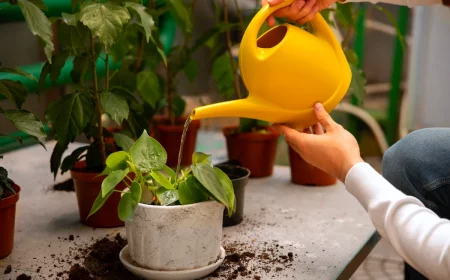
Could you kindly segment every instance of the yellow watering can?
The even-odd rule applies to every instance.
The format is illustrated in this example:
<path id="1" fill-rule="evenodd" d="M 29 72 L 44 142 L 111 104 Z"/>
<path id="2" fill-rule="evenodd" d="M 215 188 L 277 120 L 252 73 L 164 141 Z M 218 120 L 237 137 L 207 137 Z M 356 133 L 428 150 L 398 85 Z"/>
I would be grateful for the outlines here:
<path id="1" fill-rule="evenodd" d="M 264 6 L 255 16 L 246 30 L 240 45 L 239 62 L 243 81 L 249 92 L 249 96 L 244 99 L 214 104 L 197 108 L 191 114 L 191 119 L 196 119 L 220 117 L 240 117 L 257 119 L 274 123 L 282 123 L 298 129 L 309 127 L 316 122 L 313 111 L 314 103 L 321 102 L 329 113 L 341 100 L 347 91 L 351 81 L 351 71 L 342 49 L 330 28 L 321 15 L 317 14 L 311 22 L 315 32 L 312 34 L 300 28 L 290 24 L 283 24 L 272 28 L 257 39 L 258 32 L 267 18 L 277 10 L 292 4 L 295 0 L 286 0 L 277 6 Z"/>

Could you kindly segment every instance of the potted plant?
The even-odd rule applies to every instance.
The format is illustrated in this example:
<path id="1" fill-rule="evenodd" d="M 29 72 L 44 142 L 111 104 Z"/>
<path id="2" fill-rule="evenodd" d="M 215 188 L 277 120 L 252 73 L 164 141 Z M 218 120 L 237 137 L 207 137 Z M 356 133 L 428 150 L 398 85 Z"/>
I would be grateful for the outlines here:
<path id="1" fill-rule="evenodd" d="M 130 149 L 110 154 L 107 160 L 107 166 L 102 174 L 108 174 L 92 207 L 90 215 L 94 215 L 100 209 L 113 193 L 121 193 L 121 197 L 117 212 L 121 220 L 125 221 L 130 256 L 140 267 L 152 270 L 164 271 L 185 270 L 204 267 L 217 261 L 219 256 L 222 230 L 222 218 L 225 205 L 230 216 L 234 213 L 236 203 L 232 184 L 229 177 L 218 168 L 211 165 L 211 156 L 199 152 L 192 155 L 192 164 L 190 168 L 183 170 L 179 176 L 166 165 L 167 154 L 161 144 L 144 132 Z M 119 181 L 127 185 L 127 191 L 117 187 Z"/>
<path id="2" fill-rule="evenodd" d="M 222 129 L 226 139 L 228 155 L 229 159 L 238 161 L 241 165 L 250 170 L 252 177 L 266 177 L 272 175 L 276 154 L 278 140 L 279 136 L 277 132 L 269 126 L 267 122 L 257 120 L 241 118 L 239 126 L 226 127 Z M 236 98 L 238 99 L 246 97 L 247 93 L 242 91 L 238 71 L 238 65 L 232 54 L 232 46 L 236 44 L 240 41 L 245 30 L 257 9 L 244 19 L 241 9 L 238 5 L 238 1 L 234 1 L 236 11 L 239 24 L 230 24 L 228 12 L 228 1 L 222 1 L 223 19 L 224 25 L 219 18 L 217 22 L 219 29 L 221 26 L 226 35 L 225 46 L 222 45 L 223 41 L 217 40 L 211 41 L 208 45 L 212 48 L 214 62 L 212 72 L 220 94 L 226 99 Z M 216 51 L 225 48 L 225 52 Z M 232 36 L 232 31 L 238 35 Z M 267 27 L 261 31 L 267 30 Z"/>
<path id="3" fill-rule="evenodd" d="M 112 209 L 117 208 L 120 198 L 116 192 L 100 211 L 86 220 L 91 206 L 106 176 L 100 173 L 106 165 L 107 155 L 120 148 L 126 148 L 130 143 L 125 135 L 135 138 L 141 134 L 148 126 L 145 120 L 143 105 L 135 96 L 136 82 L 135 76 L 125 65 L 126 57 L 123 57 L 124 67 L 110 73 L 110 66 L 114 66 L 110 57 L 117 58 L 118 50 L 124 45 L 122 41 L 124 33 L 129 37 L 137 37 L 141 33 L 147 43 L 157 44 L 152 39 L 152 32 L 154 28 L 152 16 L 146 7 L 134 1 L 107 1 L 98 2 L 82 1 L 80 5 L 75 5 L 76 12 L 69 14 L 63 13 L 61 17 L 59 40 L 61 44 L 60 49 L 52 58 L 53 63 L 48 62 L 44 65 L 40 78 L 41 83 L 49 75 L 53 82 L 57 79 L 64 64 L 72 58 L 73 68 L 71 74 L 72 82 L 72 92 L 61 97 L 47 108 L 46 116 L 51 125 L 57 142 L 51 157 L 51 169 L 55 177 L 60 169 L 61 173 L 70 171 L 75 187 L 81 220 L 88 225 L 94 227 L 109 227 L 122 226 L 123 222 Z M 84 134 L 91 144 L 77 148 L 62 161 L 62 155 L 79 134 Z M 103 125 L 102 118 L 107 113 L 114 122 L 124 127 L 121 134 L 112 135 Z M 103 65 L 106 72 L 104 79 L 98 76 L 98 70 Z M 124 189 L 127 185 L 119 184 L 118 189 Z"/>
<path id="4" fill-rule="evenodd" d="M 43 143 L 46 137 L 43 124 L 35 115 L 28 111 L 21 109 L 28 92 L 27 88 L 20 82 L 8 79 L 0 80 L 0 93 L 14 103 L 17 109 L 4 110 L 0 106 L 0 114 L 13 123 L 16 128 L 32 137 L 45 147 Z M 6 257 L 12 252 L 14 241 L 14 237 L 16 205 L 19 199 L 21 188 L 8 177 L 8 171 L 4 168 L 0 166 L 0 259 Z M 0 73 L 6 73 L 23 76 L 23 77 L 36 80 L 33 76 L 18 69 L 4 68 L 0 67 Z M 22 138 L 15 138 L 21 144 Z M 11 137 L 13 136 L 0 135 L 0 137 Z M 0 159 L 4 157 L 0 155 Z"/>

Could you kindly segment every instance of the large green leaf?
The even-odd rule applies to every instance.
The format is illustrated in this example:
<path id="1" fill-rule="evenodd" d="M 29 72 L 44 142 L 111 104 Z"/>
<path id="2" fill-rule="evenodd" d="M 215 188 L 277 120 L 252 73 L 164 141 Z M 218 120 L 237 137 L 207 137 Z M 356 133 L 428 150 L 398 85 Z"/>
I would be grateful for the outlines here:
<path id="1" fill-rule="evenodd" d="M 339 20 L 340 22 L 346 26 L 348 25 L 353 26 L 355 25 L 355 20 L 354 16 L 353 9 L 352 5 L 337 3 L 336 6 L 336 16 Z"/>
<path id="2" fill-rule="evenodd" d="M 212 68 L 212 75 L 216 83 L 219 93 L 226 99 L 230 99 L 235 97 L 234 81 L 235 77 L 229 54 L 225 53 L 217 58 L 214 62 Z"/>
<path id="3" fill-rule="evenodd" d="M 145 32 L 147 43 L 149 42 L 150 38 L 152 38 L 152 30 L 154 27 L 154 21 L 151 15 L 146 11 L 146 7 L 138 3 L 128 2 L 126 2 L 124 6 L 135 11 L 139 16 L 140 20 Z"/>
<path id="4" fill-rule="evenodd" d="M 54 148 L 50 159 L 50 163 L 51 171 L 54 175 L 54 179 L 56 178 L 59 168 L 60 168 L 62 156 L 65 151 L 68 147 L 68 145 L 66 144 L 62 144 L 58 142 L 57 142 Z"/>
<path id="5" fill-rule="evenodd" d="M 186 102 L 181 96 L 176 94 L 173 98 L 173 104 L 174 114 L 177 118 L 178 117 L 182 116 L 186 108 Z"/>
<path id="6" fill-rule="evenodd" d="M 187 33 L 191 33 L 193 29 L 193 24 L 188 10 L 183 0 L 167 0 L 167 4 L 168 4 L 173 15 L 175 16 L 176 20 L 184 33 L 187 34 Z"/>
<path id="7" fill-rule="evenodd" d="M 124 194 L 121 198 L 118 206 L 118 210 L 119 218 L 123 221 L 124 221 L 133 217 L 142 195 L 142 189 L 139 183 L 137 182 L 133 182 L 130 187 L 130 191 Z"/>
<path id="8" fill-rule="evenodd" d="M 358 57 L 356 53 L 353 49 L 346 49 L 344 52 L 345 55 L 349 64 L 358 65 L 358 61 L 359 61 Z"/>
<path id="9" fill-rule="evenodd" d="M 42 0 L 29 0 L 29 2 L 33 3 L 35 5 L 40 9 L 46 11 L 48 11 L 48 8 Z"/>
<path id="10" fill-rule="evenodd" d="M 172 204 L 177 201 L 178 201 L 179 197 L 178 191 L 176 190 L 169 190 L 165 188 L 162 187 L 157 190 L 156 195 L 159 202 L 162 206 L 166 206 Z"/>
<path id="11" fill-rule="evenodd" d="M 7 119 L 8 119 L 14 124 L 17 129 L 30 135 L 34 137 L 41 143 L 45 142 L 46 135 L 43 124 L 35 115 L 28 111 L 24 110 L 7 110 L 3 112 Z"/>
<path id="12" fill-rule="evenodd" d="M 100 41 L 105 47 L 107 51 L 112 44 L 116 41 L 123 28 L 123 25 L 127 23 L 130 19 L 130 15 L 128 11 L 125 7 L 109 2 L 103 3 L 87 2 L 82 5 L 80 12 L 80 21 L 90 29 L 95 36 L 99 37 Z"/>
<path id="13" fill-rule="evenodd" d="M 61 173 L 64 173 L 68 171 L 74 167 L 76 163 L 79 159 L 82 154 L 90 147 L 88 146 L 82 146 L 84 147 L 80 147 L 74 150 L 71 155 L 67 156 L 63 161 L 61 165 Z"/>
<path id="14" fill-rule="evenodd" d="M 78 93 L 74 94 L 69 94 L 64 96 L 59 100 L 52 103 L 48 108 L 46 113 L 48 120 L 52 123 L 55 136 L 55 138 L 58 142 L 65 143 L 73 142 L 78 135 L 82 132 L 91 118 L 93 111 L 93 102 L 87 94 Z"/>
<path id="15" fill-rule="evenodd" d="M 143 71 L 137 74 L 137 88 L 142 99 L 154 108 L 159 100 L 162 98 L 160 89 L 159 85 L 159 81 L 158 77 L 156 73 L 152 71 Z"/>
<path id="16" fill-rule="evenodd" d="M 0 80 L 0 93 L 2 94 L 11 101 L 14 102 L 17 107 L 17 108 L 21 109 L 22 106 L 26 99 L 26 98 L 28 91 L 26 87 L 20 82 L 8 80 Z"/>
<path id="17" fill-rule="evenodd" d="M 0 68 L 0 72 L 8 73 L 22 76 L 27 78 L 31 80 L 38 81 L 34 76 L 29 73 L 26 72 L 18 68 Z"/>
<path id="18" fill-rule="evenodd" d="M 101 104 L 105 112 L 111 116 L 112 120 L 119 124 L 121 124 L 123 120 L 127 118 L 129 114 L 129 107 L 126 99 L 120 95 L 109 91 L 101 94 L 100 96 Z"/>
<path id="19" fill-rule="evenodd" d="M 186 76 L 190 82 L 193 82 L 195 79 L 198 73 L 198 66 L 197 62 L 193 59 L 192 59 L 188 61 L 183 69 Z"/>
<path id="20" fill-rule="evenodd" d="M 73 68 L 70 75 L 71 75 L 72 81 L 73 83 L 77 84 L 82 82 L 88 69 L 90 60 L 88 56 L 82 55 L 78 56 L 76 56 L 73 61 Z"/>
<path id="21" fill-rule="evenodd" d="M 121 147 L 123 151 L 129 151 L 134 144 L 134 143 L 133 139 L 132 139 L 126 135 L 121 133 L 114 133 L 113 136 L 115 143 L 116 141 L 117 146 Z"/>
<path id="22" fill-rule="evenodd" d="M 192 156 L 192 163 L 195 164 L 204 163 L 208 164 L 212 164 L 212 156 L 201 152 L 195 152 Z"/>
<path id="23" fill-rule="evenodd" d="M 93 204 L 90 212 L 87 218 L 87 219 L 94 214 L 101 208 L 111 195 L 113 193 L 113 189 L 112 188 L 108 194 L 104 196 L 102 195 L 102 191 L 100 191 L 96 199 Z"/>
<path id="24" fill-rule="evenodd" d="M 89 29 L 80 22 L 78 22 L 77 25 L 73 26 L 65 23 L 61 23 L 59 27 L 58 35 L 58 39 L 61 46 L 62 50 L 70 52 L 70 54 L 75 56 L 77 55 L 84 54 L 88 51 L 89 39 L 90 41 L 89 33 Z"/>
<path id="25" fill-rule="evenodd" d="M 193 176 L 189 176 L 186 181 L 181 182 L 178 188 L 179 196 L 179 200 L 182 205 L 198 203 L 199 202 L 206 201 L 208 200 L 208 196 L 200 189 L 203 188 L 203 187 L 197 179 Z"/>
<path id="26" fill-rule="evenodd" d="M 124 170 L 120 170 L 112 171 L 102 182 L 101 188 L 102 196 L 103 197 L 107 196 L 109 192 L 115 188 L 125 177 L 128 173 L 129 172 L 128 168 Z"/>
<path id="27" fill-rule="evenodd" d="M 117 72 L 113 76 L 110 81 L 110 88 L 115 87 L 122 88 L 126 90 L 131 93 L 135 92 L 137 88 L 137 80 L 136 75 L 135 75 L 128 70 L 124 69 L 122 69 Z"/>
<path id="28" fill-rule="evenodd" d="M 45 48 L 44 50 L 48 60 L 49 60 L 51 64 L 52 59 L 52 54 L 54 47 L 52 40 L 52 35 L 53 37 L 51 22 L 47 18 L 44 13 L 40 10 L 38 6 L 27 0 L 17 0 L 19 6 L 25 19 L 28 26 L 33 35 L 40 37 L 45 44 Z"/>
<path id="29" fill-rule="evenodd" d="M 350 64 L 350 66 L 352 73 L 352 78 L 351 83 L 349 88 L 349 92 L 355 96 L 358 101 L 359 104 L 362 105 L 364 101 L 366 93 L 365 87 L 366 83 L 366 78 L 364 72 L 359 68 L 356 65 Z"/>
<path id="30" fill-rule="evenodd" d="M 63 12 L 62 14 L 61 12 L 61 16 L 63 20 L 63 22 L 67 24 L 68 25 L 76 27 L 79 19 L 79 13 L 70 14 L 66 13 Z"/>
<path id="31" fill-rule="evenodd" d="M 123 151 L 119 151 L 111 154 L 110 154 L 106 160 L 106 164 L 110 171 L 122 170 L 127 168 L 128 165 L 127 162 L 129 160 L 129 156 L 127 152 Z"/>
<path id="32" fill-rule="evenodd" d="M 234 190 L 231 181 L 226 174 L 219 169 L 214 167 L 207 163 L 198 163 L 191 166 L 194 175 L 199 182 L 212 194 L 215 199 L 225 205 L 228 210 L 230 214 L 234 213 L 235 207 Z"/>
<path id="33" fill-rule="evenodd" d="M 145 129 L 142 134 L 130 150 L 130 154 L 134 164 L 135 164 L 137 169 L 143 172 L 149 172 L 153 170 L 161 170 L 166 163 L 167 159 L 167 154 L 166 152 L 159 142 L 149 136 Z"/>
<path id="34" fill-rule="evenodd" d="M 164 174 L 159 171 L 152 170 L 150 173 L 151 177 L 159 184 L 163 187 L 167 189 L 175 189 L 175 188 Z"/>
<path id="35" fill-rule="evenodd" d="M 174 182 L 176 178 L 176 174 L 173 169 L 172 169 L 166 165 L 163 168 L 163 169 L 165 172 L 170 178 L 170 179 Z"/>

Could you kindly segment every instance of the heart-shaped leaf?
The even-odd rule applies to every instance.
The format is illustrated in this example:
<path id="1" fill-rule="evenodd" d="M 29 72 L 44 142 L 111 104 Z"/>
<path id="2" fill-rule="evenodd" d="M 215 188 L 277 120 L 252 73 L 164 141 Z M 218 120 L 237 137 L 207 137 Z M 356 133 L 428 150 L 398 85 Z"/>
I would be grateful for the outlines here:
<path id="1" fill-rule="evenodd" d="M 166 163 L 167 159 L 167 154 L 166 152 L 159 142 L 149 136 L 145 129 L 142 134 L 130 150 L 130 154 L 133 162 L 136 166 L 137 169 L 143 172 L 149 172 L 153 170 L 161 170 Z"/>
<path id="2" fill-rule="evenodd" d="M 123 170 L 119 170 L 113 171 L 104 179 L 102 183 L 101 188 L 102 197 L 104 197 L 108 195 L 110 191 L 114 189 L 125 177 L 128 173 L 129 171 L 130 170 L 127 169 Z"/>
<path id="3" fill-rule="evenodd" d="M 118 206 L 118 210 L 119 218 L 123 221 L 127 220 L 133 217 L 140 200 L 142 195 L 142 189 L 139 183 L 137 182 L 133 182 L 130 187 L 130 191 L 124 194 L 121 198 Z"/>
<path id="4" fill-rule="evenodd" d="M 150 174 L 151 176 L 154 180 L 165 188 L 168 189 L 175 189 L 174 187 L 169 180 L 169 179 L 166 178 L 164 174 L 163 174 L 159 171 L 152 170 Z"/>
<path id="5" fill-rule="evenodd" d="M 124 119 L 128 118 L 129 112 L 129 107 L 127 101 L 124 97 L 119 94 L 116 94 L 112 92 L 108 91 L 101 94 L 100 97 L 101 104 L 105 112 L 110 115 L 113 121 L 120 125 Z"/>
<path id="6" fill-rule="evenodd" d="M 114 133 L 113 135 L 114 141 L 115 141 L 117 146 L 121 147 L 123 151 L 129 151 L 134 144 L 134 140 L 127 136 L 127 135 L 120 133 Z"/>
<path id="7" fill-rule="evenodd" d="M 165 188 L 162 187 L 157 190 L 156 195 L 158 200 L 162 206 L 166 206 L 172 204 L 177 201 L 178 201 L 179 197 L 178 191 L 176 190 L 169 190 Z"/>
<path id="8" fill-rule="evenodd" d="M 127 168 L 128 165 L 127 162 L 129 159 L 128 153 L 123 151 L 120 151 L 110 154 L 106 160 L 106 164 L 110 171 L 122 170 Z"/>
<path id="9" fill-rule="evenodd" d="M 207 201 L 208 200 L 208 196 L 200 189 L 204 188 L 198 180 L 193 176 L 189 176 L 186 181 L 181 182 L 178 188 L 179 196 L 179 200 L 182 205 L 198 203 L 199 202 Z"/>
<path id="10" fill-rule="evenodd" d="M 152 30 L 154 27 L 154 21 L 151 15 L 146 11 L 147 9 L 146 7 L 138 3 L 129 2 L 125 2 L 125 7 L 126 7 L 133 10 L 139 15 L 140 21 L 145 32 L 147 43 L 149 42 L 150 38 L 152 38 Z"/>

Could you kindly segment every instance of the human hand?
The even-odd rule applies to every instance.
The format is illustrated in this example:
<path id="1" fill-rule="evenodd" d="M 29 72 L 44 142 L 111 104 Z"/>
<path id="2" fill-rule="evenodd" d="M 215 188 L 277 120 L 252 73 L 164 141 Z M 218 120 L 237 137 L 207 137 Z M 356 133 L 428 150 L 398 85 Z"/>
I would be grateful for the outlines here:
<path id="1" fill-rule="evenodd" d="M 299 24 L 303 24 L 312 20 L 318 12 L 329 7 L 338 0 L 296 0 L 293 4 L 287 7 L 281 8 L 268 18 L 267 23 L 268 21 L 269 26 L 274 26 L 275 22 L 274 16 L 287 18 L 298 23 Z M 267 4 L 267 3 L 272 6 L 279 4 L 286 0 L 261 0 L 262 7 Z"/>
<path id="2" fill-rule="evenodd" d="M 314 106 L 315 115 L 319 123 L 313 126 L 314 135 L 295 130 L 283 125 L 275 124 L 273 126 L 280 134 L 284 136 L 289 145 L 307 162 L 334 176 L 345 183 L 345 177 L 352 166 L 359 162 L 363 161 L 360 155 L 359 145 L 353 135 L 346 130 L 340 125 L 336 123 L 326 111 L 321 103 L 319 103 Z M 320 124 L 327 130 L 325 134 Z"/>

